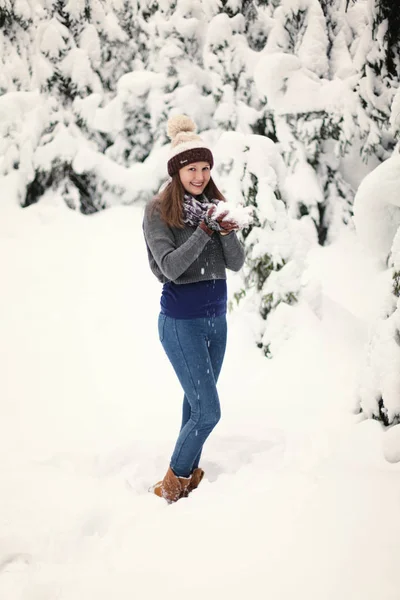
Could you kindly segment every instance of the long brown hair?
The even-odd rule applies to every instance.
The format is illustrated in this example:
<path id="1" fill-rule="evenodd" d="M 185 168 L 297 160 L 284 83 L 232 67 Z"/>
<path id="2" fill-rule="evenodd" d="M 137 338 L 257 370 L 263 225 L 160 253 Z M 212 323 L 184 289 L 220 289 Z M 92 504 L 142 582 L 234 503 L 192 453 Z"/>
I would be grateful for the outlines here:
<path id="1" fill-rule="evenodd" d="M 185 226 L 183 219 L 183 201 L 185 190 L 182 184 L 178 172 L 172 176 L 171 180 L 167 185 L 153 200 L 152 212 L 158 208 L 162 220 L 171 227 L 182 228 Z M 215 199 L 225 201 L 224 197 L 217 187 L 211 176 L 209 181 L 203 192 L 209 200 Z"/>

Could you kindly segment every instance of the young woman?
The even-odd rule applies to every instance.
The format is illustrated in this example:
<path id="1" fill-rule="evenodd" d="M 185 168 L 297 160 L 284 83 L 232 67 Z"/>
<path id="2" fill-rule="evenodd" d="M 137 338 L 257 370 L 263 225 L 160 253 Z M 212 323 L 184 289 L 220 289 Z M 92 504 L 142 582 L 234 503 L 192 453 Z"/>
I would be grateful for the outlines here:
<path id="1" fill-rule="evenodd" d="M 172 503 L 187 495 L 198 486 L 204 474 L 199 465 L 203 444 L 220 419 L 220 405 L 216 386 L 224 358 L 227 332 L 226 319 L 227 292 L 226 283 L 226 268 L 237 272 L 244 264 L 244 251 L 234 231 L 240 229 L 226 211 L 217 211 L 217 204 L 224 199 L 212 179 L 210 172 L 213 166 L 212 152 L 195 132 L 195 125 L 188 116 L 181 115 L 168 120 L 168 134 L 173 142 L 167 168 L 171 180 L 159 195 L 146 207 L 143 226 L 150 267 L 154 274 L 163 285 L 158 326 L 160 340 L 184 391 L 182 424 L 168 470 L 163 480 L 154 485 L 150 491 Z"/>

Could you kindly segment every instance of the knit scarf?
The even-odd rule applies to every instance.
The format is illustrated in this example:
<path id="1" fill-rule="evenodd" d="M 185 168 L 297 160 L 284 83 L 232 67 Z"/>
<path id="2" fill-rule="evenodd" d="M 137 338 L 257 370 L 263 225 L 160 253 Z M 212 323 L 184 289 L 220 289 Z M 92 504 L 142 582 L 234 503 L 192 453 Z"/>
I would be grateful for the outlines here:
<path id="1" fill-rule="evenodd" d="M 213 205 L 218 204 L 218 200 L 210 200 L 203 194 L 197 198 L 193 197 L 190 193 L 184 193 L 183 210 L 183 219 L 184 223 L 193 226 L 197 227 L 204 218 L 209 208 Z"/>

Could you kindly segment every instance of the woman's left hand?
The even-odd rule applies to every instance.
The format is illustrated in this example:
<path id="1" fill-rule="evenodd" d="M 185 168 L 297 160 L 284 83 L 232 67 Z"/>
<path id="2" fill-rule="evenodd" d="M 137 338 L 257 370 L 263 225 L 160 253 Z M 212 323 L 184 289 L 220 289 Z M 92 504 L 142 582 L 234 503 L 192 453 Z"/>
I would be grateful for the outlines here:
<path id="1" fill-rule="evenodd" d="M 226 235 L 232 232 L 233 231 L 238 231 L 239 229 L 238 225 L 235 221 L 231 220 L 224 220 L 224 219 L 228 213 L 227 211 L 220 214 L 217 218 L 218 223 L 220 227 L 220 235 Z"/>
<path id="2" fill-rule="evenodd" d="M 231 219 L 226 219 L 229 211 L 224 211 L 216 217 L 214 215 L 216 208 L 214 205 L 208 211 L 205 219 L 204 220 L 206 225 L 211 229 L 216 231 L 222 235 L 226 235 L 235 230 L 240 230 L 237 222 Z"/>

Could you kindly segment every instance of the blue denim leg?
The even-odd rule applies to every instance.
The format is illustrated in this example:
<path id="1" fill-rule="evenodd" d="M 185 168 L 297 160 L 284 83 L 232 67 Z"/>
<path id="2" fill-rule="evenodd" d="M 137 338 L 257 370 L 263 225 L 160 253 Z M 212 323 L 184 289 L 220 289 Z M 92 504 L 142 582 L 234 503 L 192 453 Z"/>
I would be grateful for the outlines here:
<path id="1" fill-rule="evenodd" d="M 210 339 L 214 339 L 214 342 L 208 346 L 209 353 L 215 381 L 217 384 L 222 367 L 226 343 L 226 319 L 224 323 L 214 323 L 214 327 L 211 327 L 213 333 Z M 183 400 L 181 430 L 182 430 L 191 416 L 191 411 L 190 404 L 185 394 Z M 192 469 L 198 468 L 202 451 L 202 447 L 194 461 Z M 215 340 L 214 335 L 218 337 L 222 334 L 222 339 Z M 223 331 L 218 330 L 222 325 Z"/>
<path id="2" fill-rule="evenodd" d="M 178 476 L 187 476 L 197 467 L 204 442 L 220 419 L 220 406 L 216 384 L 222 365 L 225 352 L 227 331 L 226 322 L 226 316 L 201 318 L 190 320 L 174 319 L 161 314 L 159 318 L 159 328 L 160 340 L 169 359 L 172 364 L 185 393 L 182 420 L 182 427 L 171 460 L 171 467 Z"/>

